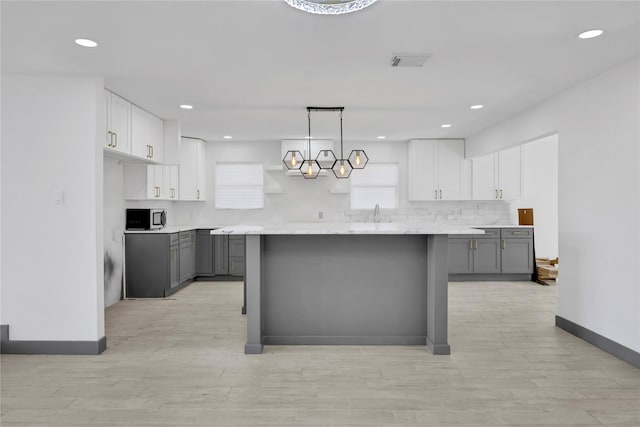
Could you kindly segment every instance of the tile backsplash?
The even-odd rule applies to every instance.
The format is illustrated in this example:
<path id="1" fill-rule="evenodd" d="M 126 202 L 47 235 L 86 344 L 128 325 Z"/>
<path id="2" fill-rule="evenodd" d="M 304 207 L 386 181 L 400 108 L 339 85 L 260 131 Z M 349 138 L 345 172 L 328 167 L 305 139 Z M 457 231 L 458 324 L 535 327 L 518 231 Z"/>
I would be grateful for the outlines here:
<path id="1" fill-rule="evenodd" d="M 465 225 L 491 225 L 495 224 L 504 225 L 517 224 L 517 208 L 513 207 L 511 202 L 499 201 L 452 201 L 444 202 L 420 203 L 419 207 L 404 209 L 380 209 L 379 220 L 385 222 L 406 222 L 443 221 Z M 367 222 L 373 221 L 373 210 L 367 211 L 359 210 L 340 213 L 333 219 L 338 221 Z"/>

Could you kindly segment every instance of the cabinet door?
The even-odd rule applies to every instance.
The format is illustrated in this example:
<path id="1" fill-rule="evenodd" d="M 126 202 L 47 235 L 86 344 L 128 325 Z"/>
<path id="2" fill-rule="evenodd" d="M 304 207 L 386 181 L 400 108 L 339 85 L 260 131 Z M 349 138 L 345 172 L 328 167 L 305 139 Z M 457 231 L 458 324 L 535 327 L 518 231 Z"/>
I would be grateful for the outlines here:
<path id="1" fill-rule="evenodd" d="M 474 244 L 474 273 L 500 273 L 500 239 L 491 239 L 481 238 L 479 239 L 474 239 L 473 246 Z"/>
<path id="2" fill-rule="evenodd" d="M 112 148 L 120 152 L 129 154 L 131 150 L 130 134 L 131 112 L 132 105 L 127 101 L 114 94 L 111 94 L 110 105 L 110 130 L 114 133 Z"/>
<path id="3" fill-rule="evenodd" d="M 438 140 L 410 140 L 408 148 L 408 167 L 409 201 L 429 201 L 439 199 L 439 192 L 437 176 Z"/>
<path id="4" fill-rule="evenodd" d="M 103 146 L 111 149 L 114 141 L 112 136 L 111 125 L 111 92 L 104 90 L 103 93 L 103 97 L 105 112 L 105 138 Z"/>
<path id="5" fill-rule="evenodd" d="M 533 274 L 533 239 L 502 239 L 502 273 L 518 273 Z"/>
<path id="6" fill-rule="evenodd" d="M 462 200 L 470 197 L 462 191 L 467 187 L 465 180 L 470 178 L 465 173 L 464 144 L 464 140 L 446 140 L 438 142 L 438 185 L 439 199 L 444 200 Z"/>
<path id="7" fill-rule="evenodd" d="M 472 160 L 472 194 L 473 200 L 495 200 L 498 198 L 497 175 L 497 166 L 496 155 L 492 154 L 491 155 L 474 158 Z"/>
<path id="8" fill-rule="evenodd" d="M 206 229 L 204 230 L 197 230 L 196 235 L 196 275 L 209 275 L 213 274 L 214 259 L 213 258 L 214 251 L 213 244 L 214 237 L 210 235 L 210 229 Z"/>
<path id="9" fill-rule="evenodd" d="M 200 141 L 196 142 L 196 174 L 197 178 L 196 193 L 196 200 L 202 201 L 206 201 L 206 162 L 205 143 Z"/>
<path id="10" fill-rule="evenodd" d="M 164 170 L 162 165 L 147 165 L 147 199 L 159 199 L 166 198 L 163 182 L 164 176 L 163 178 Z"/>
<path id="11" fill-rule="evenodd" d="M 245 257 L 229 257 L 229 274 L 233 276 L 238 276 L 242 277 L 245 273 Z"/>
<path id="12" fill-rule="evenodd" d="M 175 245 L 170 247 L 170 263 L 169 267 L 170 281 L 170 287 L 173 288 L 180 284 L 180 275 L 179 252 L 179 246 Z"/>
<path id="13" fill-rule="evenodd" d="M 163 127 L 162 120 L 150 114 L 136 106 L 131 106 L 131 154 L 149 161 L 162 162 L 162 149 Z"/>
<path id="14" fill-rule="evenodd" d="M 178 200 L 178 166 L 174 165 L 164 165 L 162 166 L 152 166 L 154 167 L 158 167 L 162 169 L 161 197 L 161 198 L 169 200 Z"/>
<path id="15" fill-rule="evenodd" d="M 229 274 L 228 263 L 228 236 L 216 235 L 214 238 L 214 246 L 215 258 L 214 273 L 217 275 L 225 275 Z"/>
<path id="16" fill-rule="evenodd" d="M 514 200 L 522 197 L 522 155 L 521 146 L 498 152 L 498 163 L 499 185 L 498 189 L 499 193 L 499 198 L 503 200 Z"/>
<path id="17" fill-rule="evenodd" d="M 449 255 L 448 259 L 449 265 L 449 274 L 456 274 L 473 273 L 473 249 L 472 245 L 473 241 L 472 239 L 465 239 L 453 238 L 449 240 Z"/>
<path id="18" fill-rule="evenodd" d="M 179 192 L 180 200 L 192 201 L 197 200 L 198 178 L 198 145 L 195 141 L 181 138 L 179 176 Z"/>

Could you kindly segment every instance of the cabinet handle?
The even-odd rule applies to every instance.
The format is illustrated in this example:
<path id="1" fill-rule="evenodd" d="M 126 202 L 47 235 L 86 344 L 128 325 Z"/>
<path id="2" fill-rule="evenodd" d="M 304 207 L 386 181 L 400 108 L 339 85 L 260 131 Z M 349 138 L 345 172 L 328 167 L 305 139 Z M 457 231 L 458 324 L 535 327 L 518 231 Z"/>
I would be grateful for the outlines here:
<path id="1" fill-rule="evenodd" d="M 477 251 L 478 247 L 478 242 L 479 241 L 475 240 L 475 248 Z"/>
<path id="2" fill-rule="evenodd" d="M 469 240 L 469 250 L 472 250 L 473 248 L 472 244 L 473 240 Z"/>
<path id="3" fill-rule="evenodd" d="M 504 190 L 500 189 L 500 199 L 503 199 L 503 191 Z"/>
<path id="4" fill-rule="evenodd" d="M 197 193 L 197 199 L 200 199 L 200 191 L 198 188 Z"/>
<path id="5" fill-rule="evenodd" d="M 498 189 L 495 189 L 495 199 L 496 199 L 500 198 L 498 196 Z"/>
<path id="6" fill-rule="evenodd" d="M 442 191 L 440 188 L 439 193 L 439 198 L 442 199 Z"/>
<path id="7" fill-rule="evenodd" d="M 154 153 L 153 150 L 153 146 L 150 146 L 150 151 L 151 155 L 150 153 L 150 158 L 153 158 Z"/>
<path id="8" fill-rule="evenodd" d="M 112 132 L 110 131 L 107 132 L 108 142 L 108 147 L 111 147 L 112 145 Z"/>
<path id="9" fill-rule="evenodd" d="M 118 144 L 117 133 L 113 133 L 114 139 L 114 144 L 112 145 L 114 148 L 117 147 Z"/>
<path id="10" fill-rule="evenodd" d="M 437 201 L 438 197 L 438 191 L 436 188 L 435 193 L 435 198 Z"/>
<path id="11" fill-rule="evenodd" d="M 505 250 L 506 248 L 506 240 L 503 239 L 502 242 L 502 249 Z"/>
<path id="12" fill-rule="evenodd" d="M 519 231 L 513 231 L 512 234 L 515 235 L 520 235 L 523 233 Z"/>

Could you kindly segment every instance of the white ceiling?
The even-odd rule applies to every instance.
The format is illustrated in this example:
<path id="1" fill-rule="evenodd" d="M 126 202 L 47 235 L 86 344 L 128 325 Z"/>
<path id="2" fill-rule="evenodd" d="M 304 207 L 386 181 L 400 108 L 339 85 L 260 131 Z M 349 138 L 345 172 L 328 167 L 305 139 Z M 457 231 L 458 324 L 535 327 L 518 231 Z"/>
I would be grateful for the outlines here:
<path id="1" fill-rule="evenodd" d="M 360 12 L 338 16 L 315 16 L 291 8 L 283 0 L 233 1 L 51 2 L 1 2 L 2 72 L 95 73 L 105 76 L 105 86 L 163 118 L 181 119 L 183 134 L 217 141 L 230 134 L 237 140 L 276 140 L 307 135 L 306 106 L 344 106 L 344 143 L 373 140 L 379 135 L 386 135 L 389 142 L 419 137 L 464 137 L 538 103 L 552 95 L 640 54 L 639 1 L 530 1 L 381 1 Z M 339 139 L 337 113 L 313 113 L 312 136 L 319 138 Z M 389 63 L 395 53 L 426 53 L 432 55 L 423 68 L 392 68 Z M 581 41 L 576 34 L 592 27 L 606 30 L 602 37 Z M 100 45 L 92 50 L 74 45 L 75 38 L 94 38 Z M 194 110 L 184 111 L 177 108 L 182 103 L 194 104 Z M 469 110 L 470 104 L 485 104 L 482 110 Z M 452 123 L 451 129 L 441 129 L 442 123 Z"/>

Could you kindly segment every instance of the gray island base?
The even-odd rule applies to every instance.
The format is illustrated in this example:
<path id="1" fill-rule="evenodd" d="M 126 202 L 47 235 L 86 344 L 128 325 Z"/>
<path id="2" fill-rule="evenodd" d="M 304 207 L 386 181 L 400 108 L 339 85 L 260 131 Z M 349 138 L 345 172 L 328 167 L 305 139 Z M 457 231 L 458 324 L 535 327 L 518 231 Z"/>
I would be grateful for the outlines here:
<path id="1" fill-rule="evenodd" d="M 394 224 L 359 224 L 355 227 L 331 224 L 322 224 L 326 229 L 316 224 L 298 224 L 298 227 L 263 228 L 231 227 L 211 231 L 216 234 L 246 234 L 246 270 L 245 274 L 247 329 L 246 354 L 261 354 L 265 345 L 426 345 L 433 354 L 450 355 L 450 347 L 447 340 L 448 286 L 448 233 L 469 233 L 471 229 L 459 227 L 442 229 L 429 224 L 400 229 Z"/>

